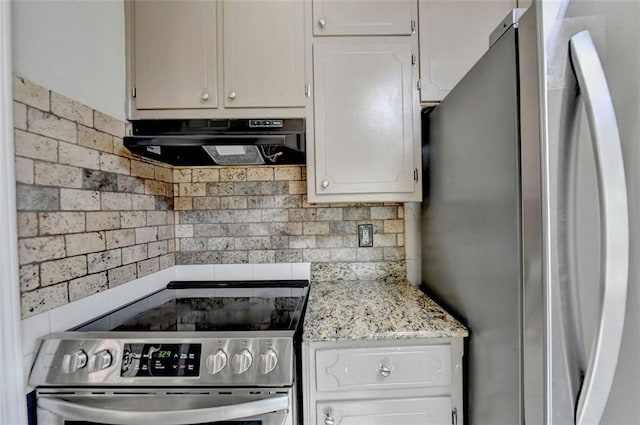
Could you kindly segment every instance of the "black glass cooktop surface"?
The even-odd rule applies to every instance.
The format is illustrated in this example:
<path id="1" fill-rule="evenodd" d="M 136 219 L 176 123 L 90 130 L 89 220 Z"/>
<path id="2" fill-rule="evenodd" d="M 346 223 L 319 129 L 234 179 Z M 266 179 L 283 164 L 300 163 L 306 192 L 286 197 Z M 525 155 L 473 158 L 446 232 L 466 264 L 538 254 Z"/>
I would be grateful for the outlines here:
<path id="1" fill-rule="evenodd" d="M 282 330 L 295 331 L 302 315 L 308 291 L 308 281 L 254 281 L 252 282 L 171 282 L 167 288 L 78 327 L 74 331 L 93 332 L 115 331 L 120 332 L 177 332 L 278 331 Z"/>

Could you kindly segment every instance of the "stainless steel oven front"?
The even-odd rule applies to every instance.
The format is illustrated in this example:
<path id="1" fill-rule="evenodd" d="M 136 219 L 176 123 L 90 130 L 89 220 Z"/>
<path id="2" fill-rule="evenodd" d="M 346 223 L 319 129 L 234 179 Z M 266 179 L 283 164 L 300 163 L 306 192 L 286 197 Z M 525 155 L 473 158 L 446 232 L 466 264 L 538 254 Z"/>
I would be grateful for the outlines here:
<path id="1" fill-rule="evenodd" d="M 48 335 L 41 340 L 28 382 L 36 389 L 38 425 L 196 425 L 297 425 L 298 372 L 295 359 L 298 343 L 299 327 L 309 286 L 307 281 L 276 282 L 267 281 L 241 285 L 225 282 L 171 282 L 166 289 L 92 321 L 71 331 Z"/>
<path id="2" fill-rule="evenodd" d="M 256 389 L 236 388 L 155 388 L 65 388 L 63 389 L 41 389 L 37 391 L 38 402 L 37 413 L 39 425 L 224 425 L 295 425 L 295 391 L 291 388 Z"/>

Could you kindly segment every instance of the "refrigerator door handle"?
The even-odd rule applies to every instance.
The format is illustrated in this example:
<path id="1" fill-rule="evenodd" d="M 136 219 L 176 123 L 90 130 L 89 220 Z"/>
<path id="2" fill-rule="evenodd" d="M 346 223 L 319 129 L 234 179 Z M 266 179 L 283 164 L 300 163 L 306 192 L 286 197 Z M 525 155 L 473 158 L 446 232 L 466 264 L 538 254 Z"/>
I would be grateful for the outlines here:
<path id="1" fill-rule="evenodd" d="M 626 185 L 620 136 L 612 100 L 602 65 L 589 31 L 583 31 L 573 36 L 570 41 L 570 52 L 572 64 L 585 105 L 593 145 L 600 196 L 602 253 L 601 264 L 601 278 L 603 282 L 603 294 L 600 309 L 600 319 L 591 351 L 586 374 L 579 397 L 576 415 L 576 425 L 599 424 L 610 393 L 620 351 L 625 313 L 628 279 L 629 245 L 629 229 Z"/>

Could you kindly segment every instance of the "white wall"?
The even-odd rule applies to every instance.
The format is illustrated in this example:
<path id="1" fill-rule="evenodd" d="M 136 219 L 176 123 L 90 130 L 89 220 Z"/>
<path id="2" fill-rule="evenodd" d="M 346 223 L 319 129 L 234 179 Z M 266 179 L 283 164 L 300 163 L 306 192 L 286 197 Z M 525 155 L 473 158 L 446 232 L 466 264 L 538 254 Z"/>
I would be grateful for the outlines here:
<path id="1" fill-rule="evenodd" d="M 125 53 L 124 8 L 123 0 L 17 0 L 12 3 L 13 43 L 13 68 L 15 73 L 35 83 L 69 97 L 91 107 L 120 119 L 125 120 Z"/>

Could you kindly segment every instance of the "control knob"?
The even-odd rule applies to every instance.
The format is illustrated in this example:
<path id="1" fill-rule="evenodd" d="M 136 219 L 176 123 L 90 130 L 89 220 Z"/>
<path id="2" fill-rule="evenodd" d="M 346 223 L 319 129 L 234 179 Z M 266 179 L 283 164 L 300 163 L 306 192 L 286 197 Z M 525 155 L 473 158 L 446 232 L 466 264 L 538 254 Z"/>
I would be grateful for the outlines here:
<path id="1" fill-rule="evenodd" d="M 64 373 L 72 373 L 76 371 L 85 367 L 88 361 L 88 357 L 85 351 L 80 350 L 73 353 L 64 355 L 62 363 L 62 368 Z"/>
<path id="2" fill-rule="evenodd" d="M 268 374 L 274 370 L 277 365 L 278 361 L 278 357 L 276 352 L 272 349 L 268 349 L 260 355 L 258 368 L 260 373 L 264 375 Z"/>
<path id="3" fill-rule="evenodd" d="M 103 350 L 93 355 L 90 361 L 90 370 L 93 372 L 102 370 L 107 368 L 112 365 L 113 358 L 111 354 L 108 350 Z"/>
<path id="4" fill-rule="evenodd" d="M 242 349 L 241 351 L 235 354 L 232 360 L 232 368 L 233 372 L 237 374 L 241 374 L 247 371 L 251 366 L 253 362 L 253 357 L 250 351 L 246 349 Z"/>
<path id="5" fill-rule="evenodd" d="M 226 367 L 228 359 L 227 355 L 222 349 L 218 349 L 216 352 L 209 355 L 206 361 L 206 366 L 208 371 L 212 376 L 220 372 Z"/>

